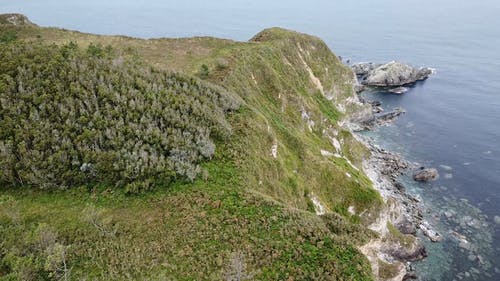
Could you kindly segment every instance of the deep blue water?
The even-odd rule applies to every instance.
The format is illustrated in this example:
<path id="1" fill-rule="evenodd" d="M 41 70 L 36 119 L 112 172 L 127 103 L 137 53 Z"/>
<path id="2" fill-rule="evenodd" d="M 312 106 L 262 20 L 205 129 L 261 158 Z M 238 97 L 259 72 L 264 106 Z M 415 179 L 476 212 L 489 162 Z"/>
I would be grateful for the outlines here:
<path id="1" fill-rule="evenodd" d="M 401 106 L 408 111 L 394 126 L 382 128 L 369 134 L 382 146 L 400 152 L 411 160 L 440 169 L 441 178 L 433 184 L 410 185 L 412 191 L 422 196 L 432 211 L 427 216 L 447 210 L 458 210 L 458 217 L 476 219 L 482 223 L 480 228 L 459 225 L 461 221 L 434 218 L 433 222 L 446 234 L 451 230 L 457 230 L 475 244 L 474 254 L 482 256 L 487 262 L 467 261 L 472 252 L 460 248 L 452 238 L 448 238 L 442 243 L 429 245 L 431 258 L 416 265 L 425 280 L 453 280 L 457 274 L 465 280 L 500 280 L 500 245 L 499 224 L 494 223 L 494 217 L 500 215 L 500 0 L 437 0 L 433 1 L 411 0 L 373 0 L 355 1 L 343 0 L 281 1 L 245 0 L 191 1 L 153 0 L 147 1 L 111 0 L 107 1 L 19 0 L 13 1 L 0 0 L 0 12 L 18 12 L 26 14 L 32 21 L 43 26 L 54 26 L 101 34 L 120 34 L 144 38 L 159 37 L 185 37 L 197 35 L 207 35 L 245 41 L 265 27 L 279 26 L 316 35 L 324 39 L 335 53 L 353 61 L 385 62 L 391 60 L 398 60 L 418 66 L 430 66 L 437 70 L 435 75 L 423 83 L 418 84 L 402 96 L 382 92 L 365 94 L 368 98 L 381 100 L 386 108 Z M 469 273 L 475 267 L 480 273 Z"/>

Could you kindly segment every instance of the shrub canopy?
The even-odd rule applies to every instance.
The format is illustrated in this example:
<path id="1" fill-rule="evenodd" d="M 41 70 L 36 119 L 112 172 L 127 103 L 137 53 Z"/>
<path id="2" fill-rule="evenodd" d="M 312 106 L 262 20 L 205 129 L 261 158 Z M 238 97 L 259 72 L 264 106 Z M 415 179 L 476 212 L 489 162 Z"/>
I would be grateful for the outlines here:
<path id="1" fill-rule="evenodd" d="M 183 178 L 194 179 L 200 171 L 199 162 L 210 157 L 215 153 L 214 137 L 219 138 L 227 137 L 232 130 L 225 117 L 228 111 L 237 109 L 239 103 L 223 90 L 195 79 L 144 67 L 114 54 L 112 49 L 92 45 L 84 50 L 72 43 L 62 46 L 15 42 L 10 44 L 0 44 L 0 143 L 0 182 L 14 184 L 27 184 L 42 187 L 56 186 L 63 187 L 91 183 L 112 183 L 121 186 L 127 185 L 136 188 L 139 181 L 147 185 L 153 180 L 169 180 L 173 178 Z"/>

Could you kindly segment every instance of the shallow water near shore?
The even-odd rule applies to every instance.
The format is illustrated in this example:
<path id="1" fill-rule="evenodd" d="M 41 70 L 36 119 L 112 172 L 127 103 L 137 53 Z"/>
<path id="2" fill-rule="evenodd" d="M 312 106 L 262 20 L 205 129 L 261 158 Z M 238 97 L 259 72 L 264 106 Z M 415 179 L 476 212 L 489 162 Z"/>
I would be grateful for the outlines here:
<path id="1" fill-rule="evenodd" d="M 420 195 L 428 208 L 426 219 L 436 225 L 445 238 L 441 243 L 428 243 L 429 258 L 415 265 L 423 280 L 500 280 L 500 225 L 493 219 L 500 214 L 500 80 L 497 76 L 500 72 L 500 16 L 500 2 L 496 0 L 471 1 L 457 0 L 419 1 L 381 0 L 355 1 L 341 0 L 337 1 L 321 0 L 307 2 L 295 0 L 286 1 L 240 0 L 205 1 L 201 0 L 177 1 L 172 0 L 124 1 L 112 0 L 108 1 L 16 0 L 0 0 L 0 12 L 18 12 L 26 14 L 32 21 L 43 26 L 53 26 L 100 34 L 120 34 L 144 38 L 159 37 L 185 37 L 206 35 L 246 41 L 265 27 L 278 26 L 316 35 L 324 39 L 335 53 L 354 62 L 364 61 L 383 62 L 398 60 L 418 66 L 430 66 L 438 71 L 428 80 L 417 84 L 401 95 L 384 92 L 364 93 L 369 99 L 381 101 L 386 109 L 401 106 L 408 112 L 392 125 L 367 133 L 383 148 L 401 153 L 407 159 L 439 170 L 441 179 L 429 184 L 417 184 L 406 178 L 409 192 Z M 472 248 L 464 243 L 460 244 L 461 237 L 473 244 Z"/>
<path id="2" fill-rule="evenodd" d="M 416 262 L 413 266 L 421 280 L 497 280 L 498 272 L 498 259 L 496 255 L 498 249 L 494 239 L 494 230 L 495 226 L 485 214 L 477 207 L 470 203 L 468 199 L 455 196 L 458 190 L 453 184 L 443 184 L 451 179 L 445 176 L 453 172 L 453 167 L 441 164 L 438 169 L 441 174 L 441 178 L 435 182 L 427 183 L 418 183 L 413 180 L 410 173 L 399 178 L 400 182 L 405 186 L 407 192 L 423 202 L 423 211 L 424 219 L 442 236 L 442 241 L 436 243 L 432 242 L 421 233 L 417 234 L 426 246 L 429 256 L 422 261 Z M 416 161 L 408 152 L 408 146 L 393 142 L 395 136 L 400 136 L 402 130 L 397 126 L 401 120 L 394 125 L 380 127 L 373 131 L 360 133 L 383 148 L 397 152 L 407 160 Z M 369 92 L 363 96 L 370 96 Z"/>

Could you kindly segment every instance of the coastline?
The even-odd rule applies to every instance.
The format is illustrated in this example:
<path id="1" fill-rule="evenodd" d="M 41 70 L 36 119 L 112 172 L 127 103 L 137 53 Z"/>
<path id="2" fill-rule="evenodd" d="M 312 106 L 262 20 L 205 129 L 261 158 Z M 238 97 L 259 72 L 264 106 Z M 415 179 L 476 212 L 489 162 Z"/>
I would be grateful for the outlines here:
<path id="1" fill-rule="evenodd" d="M 416 162 L 409 162 L 404 156 L 392 151 L 389 145 L 388 150 L 381 148 L 385 144 L 363 133 L 375 131 L 384 126 L 397 126 L 392 124 L 405 110 L 399 107 L 385 112 L 380 101 L 372 101 L 369 97 L 364 95 L 370 88 L 363 87 L 357 91 L 359 101 L 371 108 L 371 114 L 366 114 L 363 119 L 351 119 L 351 123 L 347 125 L 357 140 L 363 144 L 371 153 L 370 158 L 362 162 L 363 170 L 373 183 L 373 188 L 377 190 L 385 202 L 385 206 L 376 221 L 368 227 L 380 235 L 358 248 L 369 260 L 376 280 L 407 280 L 438 276 L 444 277 L 439 265 L 451 267 L 452 255 L 457 254 L 464 259 L 459 265 L 449 271 L 456 271 L 452 278 L 478 280 L 482 277 L 491 277 L 500 271 L 488 259 L 493 241 L 488 229 L 487 217 L 483 215 L 466 200 L 446 195 L 433 199 L 434 195 L 419 192 L 419 182 L 411 183 L 424 167 Z M 403 245 L 398 241 L 391 240 L 391 230 L 397 229 L 404 236 L 413 237 L 414 243 Z M 439 165 L 439 169 L 445 172 L 450 170 L 449 166 Z M 434 170 L 439 178 L 437 168 L 427 168 L 426 170 Z M 438 186 L 437 190 L 446 190 L 446 187 Z M 359 88 L 359 84 L 355 84 L 354 89 Z M 430 252 L 427 259 L 427 248 Z"/>
<path id="2" fill-rule="evenodd" d="M 416 236 L 419 229 L 430 241 L 437 242 L 441 240 L 440 236 L 423 218 L 424 205 L 421 199 L 408 193 L 402 183 L 398 181 L 399 176 L 403 175 L 417 168 L 416 164 L 411 163 L 398 154 L 379 147 L 368 138 L 359 132 L 370 131 L 379 126 L 388 126 L 402 114 L 404 113 L 404 109 L 398 109 L 393 112 L 378 114 L 380 105 L 365 100 L 359 95 L 364 89 L 355 94 L 361 104 L 369 105 L 370 113 L 366 110 L 353 114 L 351 121 L 344 125 L 352 132 L 354 137 L 370 151 L 370 158 L 363 161 L 362 168 L 365 173 L 372 182 L 374 188 L 383 198 L 385 205 L 378 218 L 367 227 L 380 235 L 358 249 L 366 256 L 370 263 L 376 280 L 383 280 L 398 281 L 418 278 L 412 266 L 411 262 L 419 261 L 427 257 L 427 252 L 422 240 Z M 354 80 L 354 91 L 360 85 L 356 75 L 353 71 Z"/>
<path id="3" fill-rule="evenodd" d="M 500 275 L 500 271 L 495 266 L 495 253 L 498 249 L 485 229 L 496 224 L 500 225 L 495 214 L 488 216 L 470 211 L 463 206 L 474 208 L 467 200 L 465 195 L 459 195 L 452 179 L 459 181 L 462 172 L 461 165 L 473 167 L 474 163 L 469 160 L 453 163 L 445 157 L 433 161 L 433 155 L 420 157 L 413 153 L 409 140 L 399 138 L 391 139 L 390 133 L 397 132 L 412 137 L 419 131 L 413 128 L 413 122 L 409 122 L 406 131 L 404 122 L 418 120 L 405 117 L 396 125 L 390 125 L 393 119 L 404 112 L 395 109 L 394 105 L 379 96 L 387 93 L 377 93 L 378 97 L 374 98 L 383 101 L 385 108 L 378 106 L 379 111 L 375 112 L 377 106 L 368 93 L 363 91 L 366 102 L 359 96 L 364 109 L 376 116 L 371 121 L 369 129 L 365 123 L 356 123 L 364 132 L 360 134 L 349 128 L 353 135 L 371 151 L 371 157 L 362 161 L 356 161 L 356 166 L 363 170 L 373 184 L 369 184 L 380 194 L 385 203 L 377 221 L 370 225 L 371 229 L 380 233 L 379 237 L 358 248 L 369 258 L 376 275 L 384 280 L 400 280 L 412 277 L 412 264 L 419 278 L 437 280 L 449 280 L 466 278 L 470 276 L 487 276 L 485 268 L 491 259 L 494 268 L 489 268 Z M 398 241 L 392 241 L 394 228 L 415 236 L 414 232 L 418 232 L 418 240 L 426 245 L 430 255 L 428 259 L 417 263 L 407 262 L 411 247 L 405 247 L 396 255 Z M 405 161 L 402 157 L 423 163 L 429 163 L 443 173 L 442 181 L 435 183 L 417 183 L 408 178 L 413 171 L 413 164 Z M 282 157 L 278 140 L 274 137 L 271 148 L 273 159 Z M 430 228 L 430 225 L 438 229 L 443 238 L 442 243 L 433 243 L 423 235 L 426 234 L 438 240 L 442 237 Z M 379 270 L 392 269 L 393 273 L 389 279 L 380 277 Z M 321 206 L 321 193 L 311 193 L 310 199 Z M 357 94 L 352 94 L 344 101 L 348 106 L 357 100 Z M 346 117 L 352 117 L 359 112 L 350 112 L 355 107 L 347 107 Z M 316 84 L 317 78 L 313 74 L 310 81 L 320 90 L 323 84 Z M 388 91 L 394 94 L 402 94 L 410 88 L 400 87 L 398 91 Z M 328 151 L 321 149 L 321 155 L 326 157 L 335 156 Z M 491 247 L 493 255 L 487 256 L 483 247 Z M 408 107 L 409 111 L 415 112 L 408 103 L 397 103 Z M 257 82 L 253 74 L 244 77 L 251 77 L 257 87 Z M 467 184 L 475 191 L 477 183 Z M 379 132 L 368 132 L 389 125 Z M 306 118 L 308 125 L 316 120 Z M 342 128 L 344 119 L 336 123 Z M 342 102 L 334 103 L 341 110 Z M 447 278 L 439 278 L 444 271 Z M 389 151 L 400 151 L 402 156 Z M 482 153 L 492 154 L 491 149 Z M 405 95 L 405 99 L 417 96 Z M 407 250 L 405 255 L 401 256 L 402 250 Z M 387 94 L 391 99 L 397 95 Z M 387 119 L 380 118 L 384 113 Z M 349 208 L 349 212 L 356 210 Z M 456 274 L 451 278 L 449 274 Z M 404 168 L 407 163 L 410 167 Z M 408 171 L 404 176 L 399 176 Z"/>
<path id="4" fill-rule="evenodd" d="M 353 133 L 358 141 L 362 142 L 371 152 L 371 157 L 363 162 L 363 170 L 373 183 L 373 187 L 380 193 L 387 205 L 376 222 L 372 223 L 369 228 L 379 233 L 380 237 L 371 241 L 358 249 L 369 259 L 376 280 L 406 280 L 424 278 L 440 272 L 438 264 L 442 266 L 450 266 L 451 255 L 441 252 L 447 248 L 464 259 L 464 266 L 459 273 L 452 275 L 459 280 L 466 278 L 473 280 L 481 280 L 485 277 L 491 278 L 499 269 L 488 259 L 493 241 L 488 231 L 487 217 L 483 215 L 466 201 L 452 196 L 440 198 L 438 202 L 431 197 L 425 197 L 419 193 L 415 193 L 414 187 L 403 179 L 420 165 L 405 160 L 401 155 L 381 148 L 371 138 L 359 133 Z M 389 243 L 386 238 L 390 233 L 386 223 L 392 224 L 403 233 L 410 233 L 420 245 L 420 257 L 416 248 L 412 249 L 402 247 L 397 243 Z M 384 278 L 379 273 L 380 259 L 392 264 L 398 271 L 390 278 Z M 425 247 L 429 247 L 429 258 Z M 449 263 L 442 264 L 443 259 Z M 401 180 L 400 175 L 406 175 Z M 440 234 L 433 229 L 439 229 Z M 440 209 L 432 211 L 435 207 Z M 403 181 L 404 185 L 399 180 Z"/>
<path id="5" fill-rule="evenodd" d="M 369 225 L 370 229 L 378 233 L 379 237 L 360 247 L 361 252 L 367 257 L 372 266 L 372 271 L 378 280 L 404 280 L 417 278 L 410 263 L 427 258 L 427 252 L 420 239 L 416 237 L 417 228 L 422 224 L 422 213 L 421 200 L 412 196 L 406 192 L 403 186 L 397 181 L 397 177 L 412 167 L 413 165 L 396 154 L 380 148 L 374 144 L 367 138 L 355 132 L 355 137 L 371 151 L 371 157 L 363 162 L 363 170 L 373 183 L 373 187 L 380 193 L 386 205 L 375 222 Z M 381 262 L 385 266 L 393 269 L 388 279 L 387 269 L 380 266 Z M 394 230 L 391 226 L 395 227 L 403 235 L 395 238 Z"/>

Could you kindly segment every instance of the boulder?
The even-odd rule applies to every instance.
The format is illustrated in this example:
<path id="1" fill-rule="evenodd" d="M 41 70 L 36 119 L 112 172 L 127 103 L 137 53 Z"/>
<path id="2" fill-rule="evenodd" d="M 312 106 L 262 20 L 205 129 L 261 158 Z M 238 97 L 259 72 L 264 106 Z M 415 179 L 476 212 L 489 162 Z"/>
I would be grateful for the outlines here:
<path id="1" fill-rule="evenodd" d="M 361 84 L 368 86 L 389 87 L 398 87 L 414 83 L 428 78 L 433 72 L 431 68 L 415 68 L 409 65 L 399 62 L 393 61 L 382 65 L 371 63 L 360 63 L 352 66 L 353 71 L 361 78 Z M 400 87 L 398 92 L 402 93 L 405 91 Z"/>
<path id="2" fill-rule="evenodd" d="M 416 234 L 416 228 L 414 224 L 406 218 L 404 218 L 395 224 L 396 227 L 401 233 L 406 234 Z"/>
<path id="3" fill-rule="evenodd" d="M 413 179 L 416 181 L 431 181 L 436 180 L 439 176 L 439 174 L 437 170 L 433 168 L 421 168 L 420 170 L 416 172 L 413 176 Z"/>
<path id="4" fill-rule="evenodd" d="M 421 260 L 427 257 L 428 255 L 425 246 L 419 242 L 417 242 L 411 249 L 407 249 L 403 247 L 398 247 L 389 251 L 389 254 L 395 258 L 401 261 L 410 261 L 412 262 Z"/>

